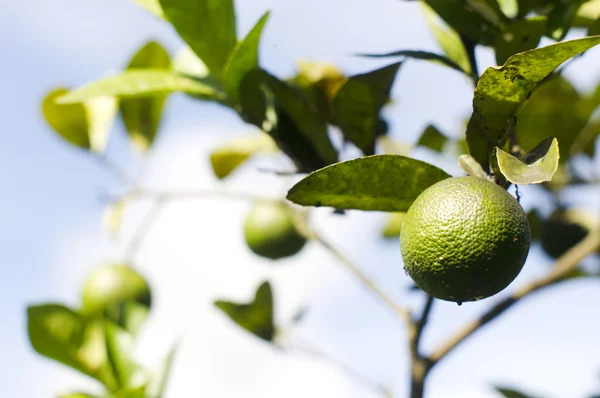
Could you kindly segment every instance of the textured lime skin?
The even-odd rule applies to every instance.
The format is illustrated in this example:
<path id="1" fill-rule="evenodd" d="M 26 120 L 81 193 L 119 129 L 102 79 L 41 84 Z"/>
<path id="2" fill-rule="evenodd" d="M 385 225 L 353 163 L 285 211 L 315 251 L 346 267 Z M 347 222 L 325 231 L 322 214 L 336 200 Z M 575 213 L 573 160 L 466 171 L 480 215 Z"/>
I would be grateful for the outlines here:
<path id="1" fill-rule="evenodd" d="M 256 204 L 247 216 L 244 226 L 244 234 L 247 245 L 255 254 L 274 260 L 291 256 L 299 252 L 304 246 L 306 242 L 306 238 L 301 235 L 295 226 L 292 211 L 288 206 L 282 203 L 265 202 L 261 202 Z"/>
<path id="2" fill-rule="evenodd" d="M 433 297 L 443 300 L 461 303 L 490 297 L 507 287 L 519 274 L 527 257 L 530 244 L 530 231 L 527 215 L 517 201 L 503 188 L 482 178 L 470 177 L 458 177 L 443 180 L 426 189 L 415 201 L 406 214 L 400 240 L 405 269 L 416 285 Z"/>
<path id="3" fill-rule="evenodd" d="M 97 269 L 91 274 L 83 285 L 82 296 L 82 305 L 84 313 L 93 314 L 99 313 L 114 312 L 119 305 L 128 301 L 134 301 L 150 307 L 151 303 L 151 294 L 150 287 L 142 276 L 127 266 L 119 264 L 114 264 L 101 267 Z"/>

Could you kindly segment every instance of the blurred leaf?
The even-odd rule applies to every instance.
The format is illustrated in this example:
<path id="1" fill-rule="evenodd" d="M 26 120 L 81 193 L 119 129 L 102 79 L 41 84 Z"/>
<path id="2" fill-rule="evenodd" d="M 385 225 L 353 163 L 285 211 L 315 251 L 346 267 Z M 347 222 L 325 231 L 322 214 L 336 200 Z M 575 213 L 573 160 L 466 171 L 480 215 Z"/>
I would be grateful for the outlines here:
<path id="1" fill-rule="evenodd" d="M 168 70 L 158 69 L 143 69 L 139 70 L 128 70 L 119 75 L 98 80 L 75 90 L 61 97 L 57 102 L 61 104 L 76 103 L 100 96 L 116 96 L 124 98 L 138 98 L 166 94 L 176 91 L 181 91 L 213 98 L 222 95 L 211 79 L 193 79 Z"/>
<path id="2" fill-rule="evenodd" d="M 596 140 L 600 135 L 600 119 L 593 120 L 589 120 L 585 127 L 581 131 L 577 136 L 571 148 L 571 155 L 580 153 L 584 153 L 591 157 L 593 157 L 595 153 L 596 144 Z"/>
<path id="3" fill-rule="evenodd" d="M 378 138 L 378 143 L 381 147 L 381 151 L 385 154 L 390 154 L 397 155 L 408 156 L 411 150 L 412 150 L 412 146 L 409 144 L 397 141 L 392 139 L 387 136 L 382 136 Z"/>
<path id="4" fill-rule="evenodd" d="M 220 78 L 228 58 L 237 43 L 236 26 L 236 18 L 233 0 L 160 0 L 160 4 L 166 16 L 180 36 L 207 66 L 213 76 Z"/>
<path id="5" fill-rule="evenodd" d="M 142 98 L 128 99 L 122 99 L 120 102 L 120 110 L 122 118 L 128 133 L 134 146 L 142 152 L 150 148 L 155 138 L 158 131 L 164 106 L 167 98 L 167 95 L 156 95 Z M 128 70 L 142 69 L 147 68 L 166 69 L 170 68 L 171 64 L 170 58 L 168 53 L 158 42 L 150 41 L 140 48 L 132 58 L 127 67 Z"/>
<path id="6" fill-rule="evenodd" d="M 512 389 L 501 387 L 496 386 L 495 388 L 497 392 L 501 394 L 503 397 L 508 398 L 534 398 L 533 396 L 527 395 Z"/>
<path id="7" fill-rule="evenodd" d="M 225 313 L 238 325 L 258 337 L 267 341 L 272 341 L 275 334 L 275 328 L 273 318 L 273 304 L 272 291 L 269 282 L 263 282 L 257 290 L 253 301 L 247 304 L 240 304 L 232 302 L 220 300 L 215 301 L 215 306 Z"/>
<path id="8" fill-rule="evenodd" d="M 141 387 L 123 389 L 119 391 L 109 398 L 146 398 L 145 386 L 139 386 Z"/>
<path id="9" fill-rule="evenodd" d="M 495 0 L 468 0 L 469 6 L 467 7 L 464 0 L 425 0 L 425 3 L 429 5 L 445 22 L 460 34 L 464 35 L 469 39 L 474 42 L 486 45 L 493 45 L 495 34 L 499 31 L 498 24 L 506 19 L 503 15 L 498 5 Z"/>
<path id="10" fill-rule="evenodd" d="M 558 141 L 554 138 L 549 138 L 541 143 L 525 157 L 525 161 L 522 161 L 516 157 L 496 147 L 496 154 L 498 161 L 499 168 L 506 179 L 514 184 L 526 185 L 539 183 L 551 180 L 558 167 L 559 161 L 559 154 Z M 535 160 L 530 158 L 535 155 Z"/>
<path id="11" fill-rule="evenodd" d="M 370 154 L 374 153 L 375 139 L 375 130 L 381 110 L 389 99 L 391 89 L 401 63 L 397 63 L 366 73 L 350 76 L 334 95 L 332 106 L 332 115 L 342 131 L 345 138 L 353 143 L 364 152 Z"/>
<path id="12" fill-rule="evenodd" d="M 87 115 L 88 125 L 88 134 L 90 141 L 90 146 L 92 151 L 99 154 L 104 152 L 108 143 L 109 138 L 118 110 L 118 102 L 117 98 L 110 96 L 101 96 L 89 100 L 83 103 Z"/>
<path id="13" fill-rule="evenodd" d="M 146 393 L 148 398 L 162 398 L 167 384 L 171 369 L 178 347 L 174 346 L 160 363 L 158 367 L 152 371 L 150 380 L 146 388 Z"/>
<path id="14" fill-rule="evenodd" d="M 42 103 L 42 112 L 46 121 L 52 128 L 57 133 L 65 140 L 76 146 L 87 150 L 91 148 L 91 144 L 88 132 L 88 122 L 85 107 L 81 104 L 56 104 L 56 99 L 70 92 L 65 88 L 58 88 L 47 94 Z"/>
<path id="15" fill-rule="evenodd" d="M 532 17 L 534 18 L 525 19 L 512 22 L 506 26 L 504 31 L 497 36 L 495 48 L 496 60 L 498 65 L 504 64 L 509 57 L 515 54 L 536 48 L 539 43 L 541 38 L 545 32 L 547 19 L 544 17 Z"/>
<path id="16" fill-rule="evenodd" d="M 133 336 L 137 336 L 150 311 L 149 306 L 144 304 L 133 301 L 127 301 L 119 304 L 119 314 L 114 321 L 121 327 Z"/>
<path id="17" fill-rule="evenodd" d="M 105 339 L 107 356 L 108 362 L 112 368 L 118 384 L 120 388 L 126 388 L 131 386 L 133 378 L 139 369 L 138 365 L 134 362 L 133 357 L 134 344 L 133 337 L 114 323 L 108 321 L 104 323 L 105 333 Z"/>
<path id="18" fill-rule="evenodd" d="M 533 91 L 528 101 L 524 103 L 517 113 L 516 137 L 521 147 L 526 151 L 530 150 L 541 141 L 549 136 L 556 137 L 560 144 L 561 162 L 568 160 L 572 146 L 585 126 L 595 107 L 590 100 L 581 96 L 569 81 L 560 76 L 556 76 L 546 80 Z"/>
<path id="19" fill-rule="evenodd" d="M 187 75 L 192 77 L 203 78 L 207 77 L 209 74 L 208 68 L 188 46 L 185 46 L 179 50 L 172 62 L 172 70 L 173 70 L 180 74 Z"/>
<path id="20" fill-rule="evenodd" d="M 29 339 L 35 351 L 44 356 L 64 364 L 102 382 L 111 390 L 115 390 L 118 385 L 106 360 L 106 352 L 104 342 L 103 327 L 96 323 L 87 321 L 81 315 L 66 307 L 56 304 L 33 305 L 27 308 L 27 319 Z"/>
<path id="21" fill-rule="evenodd" d="M 381 54 L 370 54 L 366 53 L 357 55 L 362 57 L 375 58 L 379 58 L 402 57 L 411 58 L 421 60 L 426 60 L 445 65 L 453 69 L 463 72 L 463 69 L 453 61 L 446 56 L 426 51 L 406 50 L 400 50 Z"/>
<path id="22" fill-rule="evenodd" d="M 485 171 L 489 171 L 489 157 L 491 150 L 494 146 L 502 146 L 506 139 L 508 124 L 535 86 L 563 62 L 574 56 L 579 54 L 600 43 L 600 37 L 592 37 L 562 42 L 537 49 L 514 55 L 501 67 L 489 67 L 482 75 L 477 85 L 473 101 L 473 113 L 467 127 L 467 138 L 470 154 L 483 166 Z"/>
<path id="23" fill-rule="evenodd" d="M 458 162 L 460 167 L 464 171 L 470 176 L 481 178 L 485 178 L 487 173 L 483 169 L 481 165 L 471 156 L 467 154 L 464 154 L 459 156 Z"/>
<path id="24" fill-rule="evenodd" d="M 438 129 L 433 125 L 428 125 L 422 133 L 416 145 L 426 147 L 436 152 L 441 152 L 448 140 L 448 138 Z"/>
<path id="25" fill-rule="evenodd" d="M 560 257 L 582 240 L 588 235 L 589 229 L 594 227 L 597 223 L 596 217 L 592 214 L 576 209 L 557 208 L 542 224 L 540 240 L 542 248 L 551 257 L 556 259 Z M 570 275 L 571 279 L 579 275 Z"/>
<path id="26" fill-rule="evenodd" d="M 503 14 L 507 16 L 509 18 L 513 18 L 517 16 L 518 14 L 518 0 L 498 0 L 498 3 Z"/>
<path id="27" fill-rule="evenodd" d="M 425 162 L 397 155 L 375 155 L 338 163 L 324 168 L 310 174 L 291 188 L 287 195 L 287 199 L 297 204 L 307 206 L 328 206 L 341 209 L 376 210 L 383 211 L 402 212 L 407 210 L 418 195 L 431 185 L 451 176 L 442 170 Z"/>
<path id="28" fill-rule="evenodd" d="M 148 11 L 149 12 L 155 16 L 162 19 L 165 19 L 165 16 L 159 2 L 159 0 L 132 0 L 132 1 Z"/>
<path id="29" fill-rule="evenodd" d="M 123 215 L 126 207 L 126 200 L 127 199 L 123 198 L 110 204 L 107 208 L 104 215 L 103 219 L 103 223 L 109 234 L 115 240 L 118 236 L 121 228 Z"/>
<path id="30" fill-rule="evenodd" d="M 76 392 L 74 393 L 61 394 L 59 397 L 60 398 L 103 398 L 98 396 L 81 392 Z"/>
<path id="31" fill-rule="evenodd" d="M 234 103 L 237 103 L 239 99 L 239 87 L 243 78 L 246 74 L 259 66 L 259 44 L 263 29 L 269 17 L 270 12 L 266 12 L 261 18 L 244 39 L 244 40 L 238 43 L 233 51 L 230 55 L 223 71 L 224 85 L 226 91 L 233 100 Z"/>
<path id="32" fill-rule="evenodd" d="M 465 74 L 470 75 L 472 71 L 468 55 L 460 37 L 456 31 L 446 26 L 441 25 L 437 14 L 433 9 L 424 2 L 422 3 L 425 14 L 426 20 L 438 43 L 448 58 L 458 65 Z"/>
<path id="33" fill-rule="evenodd" d="M 402 212 L 398 212 L 400 213 L 395 213 L 391 215 L 386 223 L 382 232 L 382 236 L 389 239 L 394 238 L 398 238 L 400 235 L 403 223 L 406 213 Z"/>
<path id="34" fill-rule="evenodd" d="M 261 133 L 235 139 L 223 145 L 211 153 L 210 158 L 213 171 L 218 179 L 223 179 L 227 176 L 254 154 L 265 152 L 272 152 L 277 150 L 275 143 L 269 135 Z"/>
<path id="35" fill-rule="evenodd" d="M 320 116 L 314 105 L 300 92 L 263 70 L 261 76 L 264 83 L 273 94 L 276 102 L 290 119 L 325 164 L 330 164 L 337 161 L 337 154 L 328 136 L 327 126 L 324 120 Z"/>
<path id="36" fill-rule="evenodd" d="M 533 241 L 539 240 L 541 235 L 542 225 L 542 218 L 540 214 L 536 209 L 531 209 L 527 214 L 528 219 L 530 227 L 531 239 Z"/>
<path id="37" fill-rule="evenodd" d="M 569 1 L 556 1 L 552 10 L 548 15 L 547 34 L 555 40 L 560 41 L 564 39 L 569 30 L 579 8 L 584 1 L 580 0 L 573 0 Z"/>
<path id="38" fill-rule="evenodd" d="M 587 32 L 587 36 L 589 36 L 600 35 L 600 18 L 598 18 L 590 25 Z"/>

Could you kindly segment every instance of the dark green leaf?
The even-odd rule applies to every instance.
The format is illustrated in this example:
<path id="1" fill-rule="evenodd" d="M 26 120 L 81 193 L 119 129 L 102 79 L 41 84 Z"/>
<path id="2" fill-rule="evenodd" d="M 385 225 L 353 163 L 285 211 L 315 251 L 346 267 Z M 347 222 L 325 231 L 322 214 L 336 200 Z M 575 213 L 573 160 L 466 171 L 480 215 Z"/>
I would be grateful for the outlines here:
<path id="1" fill-rule="evenodd" d="M 428 125 L 420 136 L 417 146 L 423 146 L 440 153 L 449 139 L 436 127 L 432 125 Z"/>
<path id="2" fill-rule="evenodd" d="M 171 349 L 167 355 L 161 362 L 157 368 L 153 370 L 151 374 L 151 378 L 146 388 L 146 393 L 149 398 L 162 398 L 165 390 L 172 365 L 174 359 L 177 351 L 177 345 Z"/>
<path id="3" fill-rule="evenodd" d="M 234 103 L 237 103 L 239 99 L 239 87 L 244 76 L 251 71 L 255 69 L 259 66 L 259 44 L 263 29 L 269 17 L 269 11 L 262 16 L 262 17 L 248 34 L 243 41 L 239 42 L 231 54 L 224 68 L 223 75 L 225 91 L 232 97 Z"/>
<path id="4" fill-rule="evenodd" d="M 274 95 L 277 106 L 280 107 L 293 123 L 325 164 L 330 164 L 337 161 L 337 154 L 328 136 L 327 125 L 318 112 L 313 104 L 299 91 L 293 88 L 265 71 L 262 71 L 262 81 Z"/>
<path id="5" fill-rule="evenodd" d="M 254 154 L 265 152 L 271 152 L 277 150 L 275 143 L 271 137 L 266 134 L 261 133 L 235 139 L 223 145 L 211 153 L 210 160 L 213 171 L 218 179 L 224 179 Z"/>
<path id="6" fill-rule="evenodd" d="M 518 142 L 525 151 L 529 151 L 541 141 L 549 136 L 556 137 L 560 144 L 561 163 L 568 160 L 573 145 L 586 125 L 595 107 L 589 99 L 581 96 L 569 81 L 560 76 L 557 76 L 546 80 L 535 89 L 528 100 L 517 113 L 517 120 L 516 131 Z"/>
<path id="7" fill-rule="evenodd" d="M 502 146 L 506 139 L 509 124 L 522 103 L 526 100 L 533 88 L 557 67 L 565 61 L 600 43 L 600 37 L 592 37 L 562 42 L 511 56 L 501 68 L 490 67 L 483 74 L 478 82 L 473 101 L 473 113 L 467 127 L 467 139 L 471 155 L 483 166 L 485 171 L 489 171 L 489 158 L 491 150 L 494 146 Z"/>
<path id="8" fill-rule="evenodd" d="M 223 95 L 218 91 L 218 87 L 209 79 L 194 79 L 169 70 L 157 69 L 140 69 L 136 70 L 128 70 L 117 76 L 101 79 L 74 90 L 56 101 L 61 104 L 82 102 L 100 96 L 115 96 L 123 98 L 138 98 L 166 94 L 177 91 L 181 91 L 211 98 L 219 98 Z"/>
<path id="9" fill-rule="evenodd" d="M 513 184 L 518 184 L 522 185 L 535 184 L 551 180 L 558 167 L 559 161 L 559 154 L 558 141 L 554 138 L 549 138 L 541 143 L 529 153 L 523 161 L 499 148 L 496 148 L 496 154 L 498 161 L 498 165 L 504 177 Z"/>
<path id="10" fill-rule="evenodd" d="M 597 18 L 589 27 L 587 33 L 588 36 L 600 35 L 600 18 Z"/>
<path id="11" fill-rule="evenodd" d="M 235 46 L 237 41 L 235 8 L 233 0 L 160 0 L 160 4 L 166 16 L 181 37 L 207 66 L 213 76 L 220 78 L 228 58 Z"/>
<path id="12" fill-rule="evenodd" d="M 332 115 L 341 129 L 344 137 L 366 153 L 370 154 L 374 153 L 375 137 L 375 129 L 380 117 L 381 110 L 389 99 L 391 89 L 401 63 L 397 63 L 366 73 L 352 76 L 341 86 L 333 98 L 332 107 Z"/>
<path id="13" fill-rule="evenodd" d="M 76 312 L 66 307 L 56 304 L 47 304 L 43 305 L 29 306 L 27 310 L 27 318 L 29 339 L 35 351 L 42 355 L 71 367 L 102 382 L 111 390 L 115 390 L 118 385 L 107 362 L 104 339 L 103 326 L 96 322 L 89 322 Z"/>
<path id="14" fill-rule="evenodd" d="M 118 319 L 116 319 L 117 324 L 123 328 L 133 336 L 137 336 L 151 309 L 146 305 L 133 301 L 128 301 L 120 304 L 120 309 Z"/>
<path id="15" fill-rule="evenodd" d="M 426 51 L 406 50 L 399 50 L 397 51 L 380 54 L 358 54 L 359 56 L 373 58 L 379 58 L 402 57 L 411 58 L 421 60 L 426 60 L 434 62 L 443 64 L 458 71 L 463 72 L 463 69 L 453 61 L 446 56 Z"/>
<path id="16" fill-rule="evenodd" d="M 385 238 L 390 239 L 398 238 L 400 236 L 403 223 L 406 213 L 402 212 L 398 212 L 400 213 L 395 213 L 391 215 L 386 223 L 382 232 L 382 236 Z"/>
<path id="17" fill-rule="evenodd" d="M 132 0 L 136 3 L 158 18 L 165 19 L 165 16 L 160 5 L 159 0 Z"/>
<path id="18" fill-rule="evenodd" d="M 123 389 L 117 392 L 112 396 L 109 398 L 146 398 L 145 386 L 139 386 L 141 387 Z"/>
<path id="19" fill-rule="evenodd" d="M 580 0 L 572 0 L 570 1 L 557 1 L 552 10 L 548 15 L 547 31 L 549 36 L 558 41 L 563 40 L 570 28 L 576 15 L 577 11 L 584 1 Z"/>
<path id="20" fill-rule="evenodd" d="M 312 173 L 292 187 L 287 195 L 287 199 L 297 204 L 308 206 L 328 206 L 340 209 L 374 210 L 396 212 L 405 212 L 420 193 L 433 184 L 451 176 L 442 170 L 425 162 L 398 155 L 374 155 L 334 164 Z"/>
<path id="21" fill-rule="evenodd" d="M 134 342 L 132 336 L 123 329 L 110 321 L 106 321 L 104 326 L 105 328 L 105 338 L 107 358 L 108 362 L 112 368 L 118 384 L 120 388 L 125 388 L 130 386 L 136 371 L 140 371 L 138 365 L 134 362 L 133 357 Z"/>
<path id="22" fill-rule="evenodd" d="M 545 32 L 547 19 L 544 17 L 535 17 L 527 19 L 512 22 L 506 26 L 504 31 L 498 35 L 495 46 L 496 60 L 498 65 L 504 64 L 509 57 L 515 54 L 536 48 L 539 43 L 541 38 Z"/>
<path id="23" fill-rule="evenodd" d="M 58 88 L 49 93 L 44 99 L 42 105 L 42 113 L 47 123 L 51 126 L 54 131 L 67 141 L 76 146 L 87 150 L 90 149 L 91 145 L 88 133 L 88 122 L 85 107 L 81 104 L 56 104 L 56 99 L 70 92 L 65 88 Z"/>
<path id="24" fill-rule="evenodd" d="M 158 131 L 163 110 L 167 96 L 165 95 L 157 95 L 148 97 L 132 99 L 122 99 L 120 102 L 120 110 L 123 121 L 133 143 L 137 148 L 143 151 L 149 149 L 153 142 Z M 171 64 L 169 55 L 165 49 L 157 42 L 151 41 L 146 44 L 136 53 L 128 64 L 127 69 L 140 69 L 145 68 L 168 69 Z"/>
<path id="25" fill-rule="evenodd" d="M 534 398 L 533 396 L 527 395 L 516 390 L 502 387 L 495 387 L 496 391 L 506 398 Z"/>
<path id="26" fill-rule="evenodd" d="M 269 282 L 263 282 L 257 290 L 253 301 L 247 304 L 240 304 L 232 302 L 220 300 L 215 301 L 215 306 L 225 313 L 238 325 L 258 337 L 267 341 L 272 341 L 275 334 L 275 328 L 273 318 L 273 304 L 272 291 Z"/>

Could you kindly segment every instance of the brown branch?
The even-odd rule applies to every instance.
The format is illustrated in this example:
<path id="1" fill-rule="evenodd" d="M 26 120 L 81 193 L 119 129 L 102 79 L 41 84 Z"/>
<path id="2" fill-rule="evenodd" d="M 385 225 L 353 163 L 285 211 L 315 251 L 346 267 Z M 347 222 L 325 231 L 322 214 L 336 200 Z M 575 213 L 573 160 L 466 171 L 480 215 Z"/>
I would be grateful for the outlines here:
<path id="1" fill-rule="evenodd" d="M 576 270 L 580 261 L 600 248 L 600 230 L 592 230 L 585 239 L 573 247 L 556 261 L 551 272 L 545 277 L 530 283 L 513 294 L 495 305 L 477 319 L 466 325 L 430 354 L 428 359 L 433 364 L 437 363 L 462 342 L 485 325 L 495 319 L 513 305 L 532 293 L 553 285 L 568 278 L 570 273 Z"/>
<path id="2" fill-rule="evenodd" d="M 419 318 L 411 321 L 408 325 L 408 332 L 409 348 L 411 363 L 411 377 L 410 398 L 420 398 L 424 397 L 425 380 L 430 370 L 433 365 L 429 359 L 421 354 L 419 348 L 420 342 L 432 308 L 434 300 L 431 296 L 427 295 L 424 307 Z"/>

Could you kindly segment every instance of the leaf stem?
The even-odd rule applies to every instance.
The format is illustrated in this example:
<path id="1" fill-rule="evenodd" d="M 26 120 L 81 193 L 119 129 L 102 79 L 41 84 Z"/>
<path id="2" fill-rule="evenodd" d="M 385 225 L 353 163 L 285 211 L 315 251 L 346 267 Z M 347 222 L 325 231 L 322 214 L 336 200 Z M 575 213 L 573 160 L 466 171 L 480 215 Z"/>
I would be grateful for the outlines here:
<path id="1" fill-rule="evenodd" d="M 476 87 L 479 79 L 479 73 L 477 61 L 475 51 L 476 47 L 476 43 L 469 39 L 464 35 L 460 35 L 460 38 L 465 48 L 471 68 L 471 77 L 474 87 Z"/>

